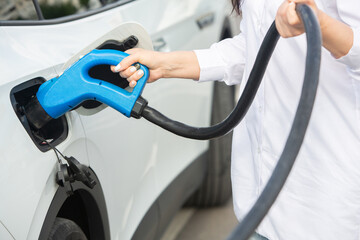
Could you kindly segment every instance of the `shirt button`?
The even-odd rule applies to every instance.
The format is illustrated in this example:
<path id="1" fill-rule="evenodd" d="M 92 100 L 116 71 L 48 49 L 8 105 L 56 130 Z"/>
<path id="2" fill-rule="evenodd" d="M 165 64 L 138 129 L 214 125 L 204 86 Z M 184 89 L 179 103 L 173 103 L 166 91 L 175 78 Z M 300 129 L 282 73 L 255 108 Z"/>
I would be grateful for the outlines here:
<path id="1" fill-rule="evenodd" d="M 261 152 L 261 148 L 259 146 L 257 150 L 260 155 Z"/>
<path id="2" fill-rule="evenodd" d="M 260 113 L 262 110 L 262 106 L 258 106 L 260 107 L 258 109 Z"/>

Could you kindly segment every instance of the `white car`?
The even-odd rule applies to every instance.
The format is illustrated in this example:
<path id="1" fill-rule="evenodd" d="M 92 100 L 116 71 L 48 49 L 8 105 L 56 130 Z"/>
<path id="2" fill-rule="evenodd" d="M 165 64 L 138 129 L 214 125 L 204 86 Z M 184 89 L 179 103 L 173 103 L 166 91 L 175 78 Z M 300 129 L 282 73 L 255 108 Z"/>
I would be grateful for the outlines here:
<path id="1" fill-rule="evenodd" d="M 98 0 L 40 1 L 40 7 L 37 0 L 8 0 L 0 2 L 0 67 L 1 71 L 0 88 L 0 165 L 0 239 L 82 239 L 159 239 L 177 210 L 183 205 L 210 206 L 224 203 L 231 195 L 229 175 L 231 136 L 211 141 L 195 141 L 176 136 L 142 119 L 127 118 L 113 109 L 95 101 L 87 101 L 62 117 L 52 121 L 36 132 L 28 123 L 22 109 L 35 94 L 40 84 L 61 74 L 63 66 L 72 56 L 100 37 L 126 22 L 140 23 L 148 33 L 155 49 L 159 51 L 185 50 L 207 48 L 214 42 L 231 35 L 234 28 L 229 16 L 231 11 L 227 0 L 124 0 L 114 1 Z M 206 126 L 224 119 L 234 106 L 234 90 L 219 83 L 198 84 L 193 80 L 160 80 L 146 86 L 142 96 L 149 101 L 149 105 L 174 119 L 196 126 Z M 101 66 L 93 73 L 94 77 L 125 86 L 127 82 L 109 71 L 109 66 Z M 78 161 L 71 169 L 63 157 L 59 160 L 51 147 L 56 147 L 63 155 L 72 156 Z M 123 47 L 124 39 L 108 38 L 114 43 Z M 126 48 L 136 46 L 136 39 L 128 39 Z M 99 48 L 111 48 L 110 41 Z M 81 171 L 91 175 L 78 176 Z M 80 168 L 80 172 L 74 171 L 74 166 Z M 57 16 L 60 10 L 65 11 Z"/>

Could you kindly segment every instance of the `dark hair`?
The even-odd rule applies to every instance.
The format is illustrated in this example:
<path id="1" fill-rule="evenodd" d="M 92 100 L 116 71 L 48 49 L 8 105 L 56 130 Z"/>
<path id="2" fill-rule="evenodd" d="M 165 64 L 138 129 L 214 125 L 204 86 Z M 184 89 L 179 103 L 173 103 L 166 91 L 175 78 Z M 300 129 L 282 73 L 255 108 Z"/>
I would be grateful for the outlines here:
<path id="1" fill-rule="evenodd" d="M 241 10 L 240 6 L 242 2 L 242 0 L 231 0 L 233 8 L 233 12 L 234 11 L 239 14 L 241 14 Z"/>

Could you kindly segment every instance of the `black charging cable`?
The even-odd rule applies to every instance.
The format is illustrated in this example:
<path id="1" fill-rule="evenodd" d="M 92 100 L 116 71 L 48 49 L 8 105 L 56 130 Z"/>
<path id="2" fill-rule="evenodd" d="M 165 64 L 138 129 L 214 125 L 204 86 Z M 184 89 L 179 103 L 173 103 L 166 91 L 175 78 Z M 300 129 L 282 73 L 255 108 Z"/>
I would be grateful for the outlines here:
<path id="1" fill-rule="evenodd" d="M 311 115 L 315 100 L 319 80 L 321 57 L 321 53 L 322 41 L 320 27 L 316 16 L 310 7 L 306 5 L 297 5 L 296 9 L 300 16 L 305 27 L 307 43 L 307 50 L 305 74 L 301 95 L 297 109 L 290 132 L 283 151 L 273 172 L 269 180 L 257 201 L 228 239 L 229 240 L 239 239 L 243 240 L 248 239 L 255 230 L 267 213 L 275 201 L 285 183 L 288 176 L 295 161 L 302 144 Z"/>
<path id="2" fill-rule="evenodd" d="M 231 131 L 234 127 L 238 125 L 245 115 L 254 99 L 261 82 L 267 66 L 279 38 L 279 35 L 276 29 L 275 23 L 273 23 L 270 28 L 265 37 L 257 55 L 255 62 L 244 90 L 234 109 L 226 119 L 216 125 L 208 127 L 193 127 L 170 119 L 149 106 L 145 106 L 141 114 L 147 120 L 177 135 L 187 138 L 202 140 L 206 140 L 220 137 Z"/>
<path id="3" fill-rule="evenodd" d="M 50 143 L 50 141 L 42 137 L 40 133 L 33 131 L 32 130 L 32 134 L 36 137 L 42 141 L 42 144 L 47 145 L 53 150 L 57 158 L 59 164 L 62 164 L 62 162 L 59 156 L 59 155 L 64 159 L 66 159 L 66 157 L 54 146 Z"/>
<path id="4" fill-rule="evenodd" d="M 304 24 L 306 33 L 307 45 L 307 50 L 305 74 L 302 90 L 299 102 L 290 132 L 283 151 L 270 179 L 255 204 L 228 239 L 230 240 L 237 239 L 245 240 L 250 237 L 265 216 L 276 199 L 286 180 L 294 163 L 303 141 L 311 115 L 318 85 L 321 57 L 321 50 L 322 42 L 320 28 L 316 15 L 309 6 L 302 4 L 297 4 L 296 9 Z M 247 83 L 243 92 L 234 110 L 225 120 L 218 124 L 210 127 L 192 127 L 168 118 L 156 110 L 148 106 L 146 101 L 142 98 L 137 102 L 138 116 L 142 116 L 149 121 L 177 135 L 192 139 L 205 140 L 223 136 L 233 129 L 243 118 L 250 106 L 255 96 L 261 82 L 271 56 L 279 38 L 279 35 L 274 22 L 267 33 L 261 46 Z"/>

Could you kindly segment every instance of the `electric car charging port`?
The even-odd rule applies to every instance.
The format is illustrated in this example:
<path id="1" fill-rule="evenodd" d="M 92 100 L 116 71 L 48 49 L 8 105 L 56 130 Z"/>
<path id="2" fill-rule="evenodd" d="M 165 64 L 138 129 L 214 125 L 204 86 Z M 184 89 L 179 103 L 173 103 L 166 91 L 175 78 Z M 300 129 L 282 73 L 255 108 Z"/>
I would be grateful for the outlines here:
<path id="1" fill-rule="evenodd" d="M 41 77 L 37 77 L 14 87 L 10 93 L 10 99 L 13 107 L 20 121 L 31 138 L 35 144 L 42 152 L 46 152 L 50 149 L 49 145 L 43 142 L 44 141 L 37 136 L 39 136 L 47 140 L 54 146 L 58 145 L 66 139 L 68 135 L 68 126 L 67 121 L 65 115 L 57 119 L 53 119 L 41 128 L 36 130 L 28 121 L 26 116 L 24 112 L 24 108 L 29 101 L 35 96 L 41 84 L 45 82 L 45 79 Z"/>

